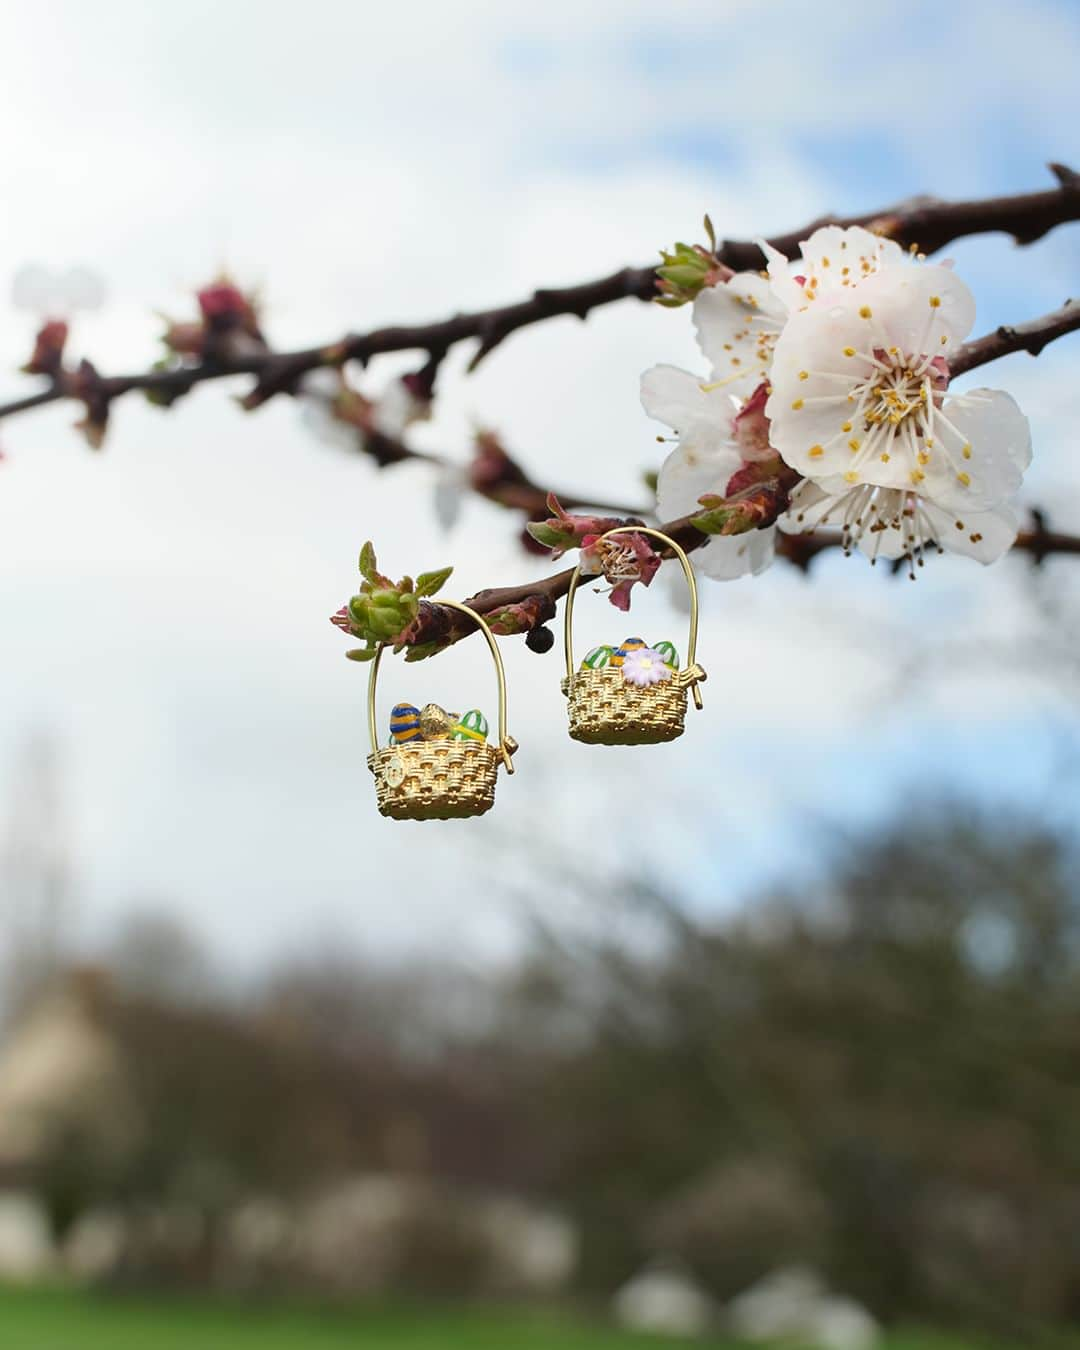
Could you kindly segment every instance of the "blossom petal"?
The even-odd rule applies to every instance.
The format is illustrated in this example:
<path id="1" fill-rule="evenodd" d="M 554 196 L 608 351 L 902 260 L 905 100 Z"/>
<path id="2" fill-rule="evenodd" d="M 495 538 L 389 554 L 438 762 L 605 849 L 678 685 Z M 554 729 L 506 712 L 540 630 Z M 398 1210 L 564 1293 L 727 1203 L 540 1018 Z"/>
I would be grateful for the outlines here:
<path id="1" fill-rule="evenodd" d="M 823 293 L 832 288 L 857 284 L 888 266 L 912 265 L 901 247 L 896 243 L 859 226 L 827 225 L 816 230 L 800 246 L 803 269 L 808 284 L 816 280 L 818 289 Z"/>
<path id="2" fill-rule="evenodd" d="M 850 536 L 871 560 L 895 560 L 923 547 L 938 545 L 944 550 L 977 559 L 984 564 L 995 561 L 1014 543 L 1018 529 L 1018 519 L 1011 503 L 1003 503 L 991 511 L 958 512 L 910 491 L 900 493 L 867 485 L 830 492 L 819 484 L 805 481 L 792 494 L 790 511 L 777 522 L 786 533 L 808 533 L 822 525 L 838 528 L 848 524 Z"/>
<path id="3" fill-rule="evenodd" d="M 936 461 L 943 480 L 930 494 L 939 502 L 970 510 L 984 510 L 1015 495 L 1032 457 L 1031 435 L 1028 420 L 1010 395 L 1002 391 L 976 389 L 948 398 L 934 422 L 935 434 L 943 452 Z"/>
<path id="4" fill-rule="evenodd" d="M 699 344 L 710 365 L 713 382 L 723 380 L 726 391 L 747 397 L 769 369 L 774 343 L 786 318 L 786 307 L 778 301 L 766 279 L 755 272 L 738 273 L 728 281 L 702 291 L 694 302 L 693 319 Z"/>
<path id="5" fill-rule="evenodd" d="M 706 493 L 725 494 L 729 480 L 743 464 L 739 451 L 729 442 L 708 443 L 699 424 L 666 459 L 659 472 L 657 483 L 657 507 L 662 520 L 673 520 L 699 511 L 699 498 Z"/>
<path id="6" fill-rule="evenodd" d="M 770 566 L 775 556 L 775 525 L 732 536 L 714 536 L 693 555 L 696 569 L 701 574 L 715 580 L 731 580 L 746 575 L 758 575 Z"/>
<path id="7" fill-rule="evenodd" d="M 986 565 L 998 560 L 1014 543 L 1018 533 L 1019 521 L 1015 508 L 1010 502 L 1002 503 L 989 512 L 966 512 L 959 517 L 933 503 L 925 502 L 923 508 L 927 517 L 934 526 L 938 541 L 948 551 L 972 558 Z"/>
<path id="8" fill-rule="evenodd" d="M 647 415 L 680 432 L 694 421 L 707 416 L 708 396 L 702 389 L 699 379 L 685 370 L 665 364 L 652 367 L 642 375 L 640 383 L 641 401 Z"/>

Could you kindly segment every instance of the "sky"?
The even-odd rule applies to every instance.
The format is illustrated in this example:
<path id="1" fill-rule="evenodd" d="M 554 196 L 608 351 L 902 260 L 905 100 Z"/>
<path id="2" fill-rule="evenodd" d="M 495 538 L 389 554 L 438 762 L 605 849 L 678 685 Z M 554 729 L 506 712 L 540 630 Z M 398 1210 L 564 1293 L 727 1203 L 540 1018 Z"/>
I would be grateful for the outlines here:
<path id="1" fill-rule="evenodd" d="M 380 820 L 365 762 L 365 670 L 347 662 L 327 618 L 356 587 L 356 553 L 368 537 L 394 574 L 454 564 L 450 596 L 534 576 L 545 566 L 517 548 L 515 519 L 477 498 L 447 536 L 434 521 L 432 473 L 418 464 L 382 472 L 317 440 L 289 400 L 244 415 L 231 398 L 242 384 L 203 387 L 168 413 L 128 398 L 116 407 L 105 451 L 95 456 L 71 429 L 72 407 L 46 408 L 0 427 L 0 833 L 27 810 L 29 746 L 44 737 L 54 748 L 61 806 L 42 828 L 47 849 L 70 857 L 76 882 L 73 940 L 92 948 L 137 908 L 173 912 L 238 969 L 328 937 L 370 952 L 450 948 L 484 956 L 508 950 L 527 894 L 539 907 L 583 904 L 571 877 L 657 870 L 706 910 L 730 909 L 767 878 L 812 879 L 831 829 L 898 817 L 935 783 L 1016 809 L 1075 814 L 1076 677 L 1061 641 L 1080 606 L 1080 564 L 936 560 L 914 586 L 836 556 L 805 578 L 779 566 L 762 578 L 704 588 L 705 708 L 670 747 L 620 751 L 581 747 L 565 738 L 558 649 L 545 658 L 504 642 L 518 770 L 485 820 L 422 826 Z M 157 356 L 161 313 L 188 314 L 193 290 L 224 265 L 261 291 L 270 338 L 284 348 L 394 321 L 429 320 L 648 261 L 676 238 L 696 237 L 705 210 L 729 237 L 788 230 L 827 211 L 867 211 L 919 193 L 980 196 L 1048 186 L 1047 160 L 1080 161 L 1080 9 L 1068 2 L 1013 5 L 668 3 L 416 4 L 395 8 L 324 0 L 167 6 L 41 0 L 2 7 L 0 41 L 11 54 L 0 95 L 8 133 L 0 142 L 0 280 L 26 262 L 92 266 L 108 287 L 105 307 L 77 320 L 72 347 L 106 371 L 144 367 Z M 661 455 L 636 393 L 639 373 L 659 360 L 696 368 L 688 313 L 626 302 L 580 321 L 563 318 L 516 335 L 468 378 L 463 350 L 448 360 L 433 421 L 413 432 L 413 444 L 465 460 L 474 427 L 493 426 L 535 478 L 588 497 L 647 501 L 641 477 Z M 1075 336 L 1035 360 L 1015 355 L 978 375 L 1015 395 L 1032 420 L 1037 455 L 1024 496 L 1080 532 L 1080 484 L 1070 432 L 1078 407 Z M 949 248 L 979 300 L 978 331 L 1045 312 L 1078 288 L 1080 226 L 1021 250 L 995 235 Z M 386 670 L 383 698 L 495 707 L 482 650 L 466 644 L 433 664 Z M 685 617 L 662 580 L 626 620 L 586 592 L 579 607 L 583 645 L 637 631 L 685 646 Z M 31 317 L 3 304 L 0 398 L 25 392 Z M 374 361 L 359 383 L 374 394 L 418 359 L 408 353 Z"/>

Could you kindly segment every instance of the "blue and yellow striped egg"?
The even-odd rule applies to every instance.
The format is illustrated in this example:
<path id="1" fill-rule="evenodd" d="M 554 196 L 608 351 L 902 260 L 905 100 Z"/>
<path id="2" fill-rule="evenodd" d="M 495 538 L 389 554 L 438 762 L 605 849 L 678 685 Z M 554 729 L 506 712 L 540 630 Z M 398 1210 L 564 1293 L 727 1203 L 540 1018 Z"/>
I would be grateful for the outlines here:
<path id="1" fill-rule="evenodd" d="M 621 668 L 626 655 L 630 652 L 644 648 L 647 644 L 639 637 L 628 637 L 614 651 L 610 663 L 613 667 Z"/>
<path id="2" fill-rule="evenodd" d="M 664 664 L 674 670 L 679 668 L 680 660 L 678 652 L 672 643 L 668 641 L 663 641 L 654 644 L 653 649 L 662 657 Z"/>
<path id="3" fill-rule="evenodd" d="M 581 669 L 601 669 L 612 663 L 614 652 L 613 647 L 602 645 L 591 649 L 581 661 Z"/>
<path id="4" fill-rule="evenodd" d="M 487 720 L 479 710 L 473 709 L 462 715 L 450 732 L 450 740 L 482 743 L 486 741 L 489 729 Z"/>
<path id="5" fill-rule="evenodd" d="M 399 704 L 392 708 L 390 723 L 390 744 L 401 744 L 421 740 L 420 722 L 420 710 L 413 705 Z"/>

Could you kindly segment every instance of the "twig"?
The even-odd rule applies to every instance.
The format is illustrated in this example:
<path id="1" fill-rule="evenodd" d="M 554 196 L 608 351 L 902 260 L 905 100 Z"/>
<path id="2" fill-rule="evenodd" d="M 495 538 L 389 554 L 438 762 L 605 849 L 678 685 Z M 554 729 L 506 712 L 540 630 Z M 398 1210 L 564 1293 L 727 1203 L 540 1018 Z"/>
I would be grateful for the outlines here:
<path id="1" fill-rule="evenodd" d="M 131 391 L 142 390 L 170 402 L 201 383 L 241 375 L 255 375 L 257 384 L 245 401 L 253 407 L 278 393 L 295 393 L 301 376 L 321 367 L 336 367 L 353 360 L 365 363 L 375 355 L 406 350 L 424 351 L 437 364 L 458 342 L 478 341 L 470 369 L 515 331 L 553 317 L 570 314 L 584 319 L 592 310 L 625 298 L 650 301 L 657 295 L 654 267 L 626 267 L 598 280 L 568 287 L 539 289 L 527 300 L 491 309 L 462 313 L 434 323 L 394 326 L 348 335 L 336 342 L 286 353 L 254 352 L 240 359 L 205 361 L 175 368 L 96 378 L 95 391 L 107 404 Z M 956 202 L 920 197 L 869 213 L 844 217 L 824 217 L 787 234 L 774 237 L 770 242 L 790 257 L 796 253 L 800 242 L 822 224 L 861 225 L 877 228 L 903 244 L 917 243 L 924 252 L 934 252 L 963 236 L 999 231 L 1011 234 L 1020 245 L 1035 241 L 1059 224 L 1080 219 L 1080 176 L 1061 164 L 1050 165 L 1059 185 L 1044 191 Z M 0 404 L 0 419 L 65 398 L 79 398 L 84 389 L 62 374 L 39 393 Z M 756 242 L 726 239 L 716 248 L 719 260 L 737 270 L 761 267 L 763 259 Z"/>
<path id="2" fill-rule="evenodd" d="M 994 332 L 963 345 L 949 363 L 951 375 L 956 376 L 1013 352 L 1024 351 L 1036 357 L 1050 342 L 1080 328 L 1080 304 L 1074 299 L 1067 299 L 1059 309 L 1037 319 L 1014 326 L 1001 326 Z"/>

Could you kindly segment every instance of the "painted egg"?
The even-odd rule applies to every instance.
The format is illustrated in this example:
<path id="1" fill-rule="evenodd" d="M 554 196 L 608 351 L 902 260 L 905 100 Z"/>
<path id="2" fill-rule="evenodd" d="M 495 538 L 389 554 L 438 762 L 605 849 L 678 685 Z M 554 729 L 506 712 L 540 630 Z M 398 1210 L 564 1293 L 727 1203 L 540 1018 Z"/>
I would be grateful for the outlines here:
<path id="1" fill-rule="evenodd" d="M 391 744 L 405 743 L 420 739 L 421 734 L 419 709 L 412 705 L 398 704 L 393 707 L 390 722 Z"/>
<path id="2" fill-rule="evenodd" d="M 450 739 L 458 741 L 466 741 L 482 743 L 486 741 L 489 729 L 487 720 L 480 711 L 474 709 L 464 714 L 450 731 Z"/>
<path id="3" fill-rule="evenodd" d="M 647 644 L 639 637 L 628 637 L 615 649 L 610 663 L 617 668 L 621 667 L 626 654 L 631 651 L 644 648 Z"/>
<path id="4" fill-rule="evenodd" d="M 419 712 L 419 730 L 425 740 L 443 739 L 447 737 L 458 719 L 456 714 L 448 713 L 437 704 L 429 703 Z"/>
<path id="5" fill-rule="evenodd" d="M 601 669 L 609 665 L 613 661 L 614 649 L 609 646 L 603 645 L 594 648 L 588 652 L 581 662 L 581 669 Z"/>
<path id="6" fill-rule="evenodd" d="M 673 669 L 677 670 L 679 666 L 680 662 L 679 654 L 673 644 L 668 641 L 662 641 L 654 644 L 653 648 L 662 658 L 665 664 Z"/>

